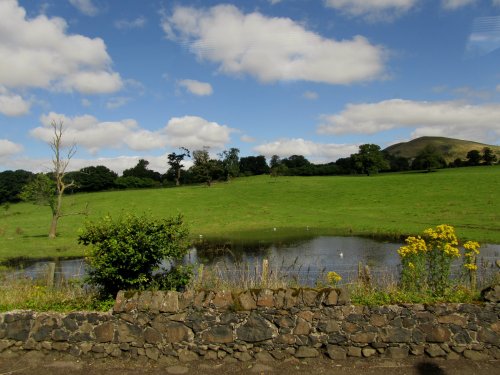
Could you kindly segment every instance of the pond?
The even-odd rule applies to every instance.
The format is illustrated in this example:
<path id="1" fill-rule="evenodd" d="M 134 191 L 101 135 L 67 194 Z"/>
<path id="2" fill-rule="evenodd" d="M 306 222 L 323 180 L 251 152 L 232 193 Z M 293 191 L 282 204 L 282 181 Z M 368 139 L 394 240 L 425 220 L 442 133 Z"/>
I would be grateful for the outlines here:
<path id="1" fill-rule="evenodd" d="M 370 267 L 372 275 L 397 275 L 400 264 L 399 257 L 396 250 L 400 247 L 402 243 L 382 242 L 362 237 L 331 237 L 322 236 L 301 240 L 251 243 L 238 241 L 217 242 L 198 240 L 190 251 L 185 257 L 184 264 L 203 264 L 209 266 L 218 267 L 228 272 L 243 268 L 259 267 L 264 259 L 268 259 L 270 269 L 281 272 L 295 275 L 302 283 L 310 284 L 323 274 L 329 271 L 336 271 L 346 280 L 351 280 L 356 276 L 359 262 Z M 5 265 L 13 267 L 15 274 L 32 278 L 43 277 L 47 272 L 47 264 L 55 260 L 26 260 L 11 261 Z M 56 263 L 56 278 L 65 280 L 82 277 L 85 272 L 85 264 L 83 258 L 75 259 L 59 259 Z M 495 261 L 500 258 L 500 245 L 494 244 L 482 245 L 479 260 L 484 269 L 493 269 Z"/>

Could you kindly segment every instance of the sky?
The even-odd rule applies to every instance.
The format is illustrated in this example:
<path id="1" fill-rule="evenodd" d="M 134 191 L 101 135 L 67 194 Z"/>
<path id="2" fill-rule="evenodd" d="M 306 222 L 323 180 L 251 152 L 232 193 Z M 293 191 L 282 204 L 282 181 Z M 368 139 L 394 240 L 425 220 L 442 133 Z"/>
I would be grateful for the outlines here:
<path id="1" fill-rule="evenodd" d="M 92 165 L 104 165 L 118 172 L 133 167 L 141 157 L 150 162 L 150 168 L 163 173 L 168 169 L 167 155 L 184 147 L 193 150 L 207 147 L 213 156 L 232 147 L 238 148 L 241 156 L 258 155 L 287 157 L 299 153 L 315 163 L 329 162 L 356 152 L 360 144 L 375 143 L 382 147 L 424 136 L 443 136 L 476 141 L 494 145 L 500 144 L 500 0 L 178 0 L 0 0 L 0 170 L 24 169 L 37 172 L 50 170 L 52 153 L 48 144 L 53 135 L 51 123 L 63 123 L 65 145 L 76 144 L 77 152 L 70 163 L 70 170 Z"/>

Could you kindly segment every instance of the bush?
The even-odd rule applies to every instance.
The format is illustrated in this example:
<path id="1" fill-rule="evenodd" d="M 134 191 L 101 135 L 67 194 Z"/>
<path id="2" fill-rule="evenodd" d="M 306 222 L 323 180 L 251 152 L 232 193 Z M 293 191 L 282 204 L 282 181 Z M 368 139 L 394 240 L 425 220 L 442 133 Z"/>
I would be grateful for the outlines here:
<path id="1" fill-rule="evenodd" d="M 141 290 L 150 288 L 167 287 L 171 289 L 178 289 L 184 286 L 190 281 L 186 272 L 179 274 L 179 269 L 172 267 L 172 275 L 168 276 L 170 271 L 161 268 L 162 262 L 167 261 L 174 262 L 183 258 L 188 250 L 187 236 L 188 232 L 181 216 L 167 219 L 154 219 L 144 216 L 136 216 L 132 214 L 127 214 L 114 221 L 109 215 L 104 217 L 100 222 L 94 223 L 88 222 L 85 228 L 79 236 L 78 242 L 86 246 L 93 245 L 87 255 L 89 267 L 88 280 L 90 284 L 98 287 L 103 297 L 114 296 L 120 290 L 136 289 Z"/>

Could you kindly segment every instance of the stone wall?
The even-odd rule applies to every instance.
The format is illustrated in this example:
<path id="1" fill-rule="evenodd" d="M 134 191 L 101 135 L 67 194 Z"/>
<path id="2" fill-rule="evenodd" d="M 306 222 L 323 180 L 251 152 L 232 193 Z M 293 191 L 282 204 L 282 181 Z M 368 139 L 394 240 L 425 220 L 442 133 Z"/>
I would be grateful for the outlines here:
<path id="1" fill-rule="evenodd" d="M 320 290 L 302 289 L 272 290 L 263 289 L 235 294 L 228 292 L 167 292 L 119 293 L 113 311 L 109 313 L 77 312 L 69 313 L 37 313 L 29 311 L 16 311 L 0 314 L 0 356 L 23 350 L 56 351 L 69 353 L 76 356 L 107 357 L 130 357 L 145 356 L 155 361 L 164 356 L 173 356 L 185 361 L 201 358 L 210 359 L 232 358 L 243 361 L 256 360 L 282 360 L 288 357 L 307 358 L 325 356 L 335 360 L 351 357 L 385 357 L 398 359 L 414 355 L 435 357 L 481 359 L 500 359 L 500 307 L 499 303 L 383 306 L 379 307 L 351 306 L 343 291 L 331 289 Z"/>

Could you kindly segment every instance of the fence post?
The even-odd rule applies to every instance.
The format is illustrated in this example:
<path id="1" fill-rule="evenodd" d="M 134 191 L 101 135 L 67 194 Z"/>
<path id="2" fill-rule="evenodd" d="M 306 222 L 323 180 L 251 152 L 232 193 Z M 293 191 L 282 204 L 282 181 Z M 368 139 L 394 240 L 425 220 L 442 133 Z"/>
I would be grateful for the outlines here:
<path id="1" fill-rule="evenodd" d="M 46 265 L 48 266 L 47 273 L 47 287 L 52 287 L 54 286 L 54 282 L 56 263 L 54 262 L 50 262 Z"/>

